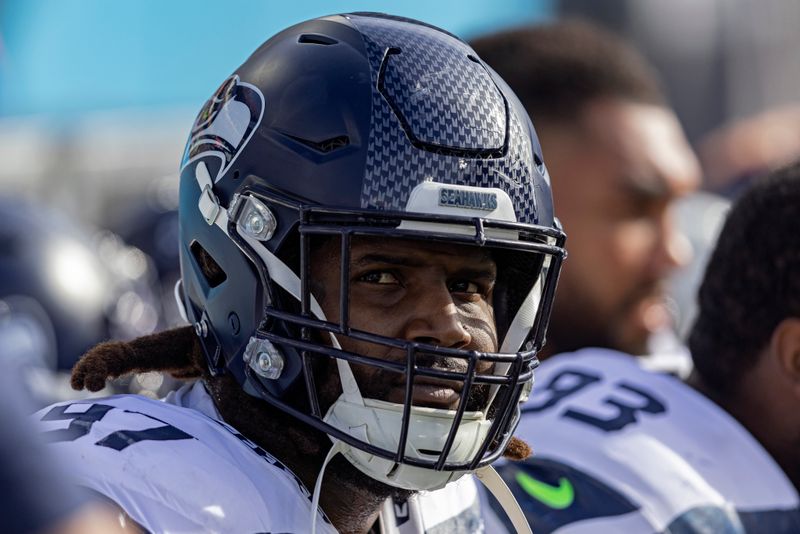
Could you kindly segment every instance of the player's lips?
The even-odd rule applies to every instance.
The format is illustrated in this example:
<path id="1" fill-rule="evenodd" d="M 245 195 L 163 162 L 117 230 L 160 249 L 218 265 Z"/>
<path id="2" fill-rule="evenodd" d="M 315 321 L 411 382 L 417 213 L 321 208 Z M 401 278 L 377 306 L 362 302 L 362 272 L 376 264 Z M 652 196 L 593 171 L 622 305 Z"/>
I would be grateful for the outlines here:
<path id="1" fill-rule="evenodd" d="M 444 409 L 456 409 L 460 400 L 463 386 L 460 382 L 444 380 L 428 377 L 417 377 L 414 382 L 412 392 L 412 405 L 417 406 Z M 405 382 L 403 381 L 398 383 L 390 390 L 388 398 L 389 402 L 403 403 L 405 398 Z"/>

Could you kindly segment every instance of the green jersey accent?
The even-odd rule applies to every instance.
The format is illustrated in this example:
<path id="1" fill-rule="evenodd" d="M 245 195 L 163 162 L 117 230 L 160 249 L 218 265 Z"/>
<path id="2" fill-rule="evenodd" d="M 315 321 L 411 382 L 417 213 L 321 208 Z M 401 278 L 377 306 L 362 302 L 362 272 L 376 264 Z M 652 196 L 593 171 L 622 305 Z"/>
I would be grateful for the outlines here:
<path id="1" fill-rule="evenodd" d="M 516 481 L 525 492 L 537 500 L 551 508 L 561 510 L 568 508 L 574 501 L 574 489 L 568 478 L 560 477 L 558 481 L 559 485 L 555 486 L 539 481 L 522 471 L 518 471 L 515 476 Z"/>

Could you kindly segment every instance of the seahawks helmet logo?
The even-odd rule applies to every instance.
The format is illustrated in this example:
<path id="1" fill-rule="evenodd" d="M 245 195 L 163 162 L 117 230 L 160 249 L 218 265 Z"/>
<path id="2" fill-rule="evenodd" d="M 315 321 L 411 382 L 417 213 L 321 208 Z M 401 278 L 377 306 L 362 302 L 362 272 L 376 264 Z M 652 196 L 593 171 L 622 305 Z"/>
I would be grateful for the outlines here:
<path id="1" fill-rule="evenodd" d="M 481 192 L 448 188 L 441 188 L 439 194 L 439 205 L 478 210 L 492 211 L 498 208 L 497 195 L 493 192 Z"/>
<path id="2" fill-rule="evenodd" d="M 252 136 L 263 118 L 264 98 L 257 86 L 240 81 L 238 75 L 232 75 L 219 87 L 215 93 L 203 106 L 194 123 L 182 158 L 181 171 L 190 163 L 200 158 L 211 157 L 207 165 L 215 183 L 223 176 Z"/>

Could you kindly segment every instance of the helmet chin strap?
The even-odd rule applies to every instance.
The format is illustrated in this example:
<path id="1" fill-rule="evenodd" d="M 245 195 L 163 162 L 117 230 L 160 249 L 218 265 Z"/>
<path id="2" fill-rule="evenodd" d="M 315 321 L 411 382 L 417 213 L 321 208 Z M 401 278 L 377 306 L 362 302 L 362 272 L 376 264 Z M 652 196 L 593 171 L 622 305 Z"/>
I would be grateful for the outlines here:
<path id="1" fill-rule="evenodd" d="M 322 465 L 316 481 L 313 493 L 311 508 L 311 534 L 316 534 L 316 527 L 319 505 L 319 501 L 324 473 L 329 463 L 336 454 L 342 451 L 343 442 L 336 441 L 329 451 Z"/>
<path id="2" fill-rule="evenodd" d="M 495 498 L 501 506 L 513 525 L 517 534 L 532 534 L 532 530 L 521 508 L 510 490 L 501 477 L 491 465 L 476 470 L 475 474 L 478 479 Z"/>
<path id="3" fill-rule="evenodd" d="M 361 406 L 365 405 L 364 400 L 350 366 L 348 362 L 342 359 L 337 359 L 336 362 L 342 388 L 342 398 L 349 403 Z M 341 347 L 334 334 L 331 333 L 330 336 L 335 348 L 341 350 Z"/>
<path id="4" fill-rule="evenodd" d="M 534 325 L 541 298 L 544 275 L 540 274 L 536 282 L 526 297 L 517 313 L 509 326 L 508 330 L 500 348 L 500 352 L 510 353 L 511 352 L 517 352 L 523 345 Z M 495 367 L 495 374 L 503 376 L 507 372 L 510 365 L 509 363 L 498 363 Z M 496 385 L 490 386 L 489 399 L 487 405 L 490 407 L 496 396 L 500 386 Z"/>

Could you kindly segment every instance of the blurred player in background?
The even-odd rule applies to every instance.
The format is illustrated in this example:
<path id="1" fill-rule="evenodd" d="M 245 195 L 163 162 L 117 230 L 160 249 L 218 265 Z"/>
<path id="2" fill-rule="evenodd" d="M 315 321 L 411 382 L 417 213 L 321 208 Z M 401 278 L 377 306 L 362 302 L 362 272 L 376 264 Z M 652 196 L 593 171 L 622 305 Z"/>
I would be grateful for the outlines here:
<path id="1" fill-rule="evenodd" d="M 521 532 L 529 531 L 523 516 L 490 464 L 502 455 L 527 457 L 527 447 L 512 436 L 543 340 L 564 250 L 564 235 L 554 215 L 548 175 L 536 135 L 520 101 L 462 40 L 424 23 L 379 14 L 351 14 L 317 19 L 288 28 L 262 45 L 208 100 L 193 125 L 182 163 L 179 207 L 181 276 L 178 293 L 190 326 L 92 349 L 73 369 L 73 386 L 96 390 L 111 378 L 136 371 L 160 370 L 196 380 L 160 402 L 130 395 L 57 405 L 38 412 L 53 447 L 79 473 L 82 483 L 114 500 L 139 524 L 153 531 L 295 532 L 481 532 L 473 472 L 507 507 Z"/>
<path id="2" fill-rule="evenodd" d="M 705 188 L 729 198 L 735 199 L 752 181 L 788 164 L 800 157 L 800 104 L 791 104 L 772 108 L 722 125 L 705 136 L 699 144 L 698 150 L 704 170 Z"/>
<path id="3" fill-rule="evenodd" d="M 157 279 L 153 285 L 160 297 L 161 310 L 159 314 L 158 329 L 172 328 L 184 324 L 177 306 L 174 294 L 174 288 L 180 277 L 179 251 L 178 196 L 177 178 L 174 174 L 155 180 L 149 187 L 141 200 L 120 208 L 110 226 L 111 230 L 122 238 L 125 243 L 142 251 L 151 259 Z"/>
<path id="4" fill-rule="evenodd" d="M 45 204 L 9 196 L 0 198 L 0 356 L 5 364 L 19 367 L 33 395 L 41 405 L 78 396 L 69 386 L 68 373 L 81 354 L 97 343 L 110 339 L 126 339 L 154 331 L 156 324 L 155 296 L 150 292 L 147 277 L 150 273 L 147 257 L 137 249 L 125 246 L 119 238 L 108 232 L 94 234 Z"/>
<path id="5" fill-rule="evenodd" d="M 524 408 L 519 434 L 536 445 L 537 456 L 523 463 L 509 462 L 499 469 L 518 497 L 536 533 L 570 532 L 794 533 L 800 531 L 800 513 L 797 490 L 800 485 L 800 297 L 800 163 L 755 183 L 734 205 L 727 218 L 699 291 L 699 315 L 691 332 L 689 348 L 696 368 L 687 382 L 643 370 L 639 360 L 611 350 L 588 349 L 551 358 L 537 371 L 537 387 Z"/>
<path id="6" fill-rule="evenodd" d="M 569 239 L 570 262 L 565 263 L 543 356 L 590 346 L 613 348 L 638 356 L 660 348 L 659 335 L 671 336 L 671 321 L 665 301 L 665 280 L 675 269 L 687 262 L 692 254 L 683 237 L 675 232 L 671 216 L 672 202 L 694 190 L 700 178 L 698 163 L 675 116 L 666 103 L 654 73 L 639 54 L 611 34 L 583 22 L 565 22 L 549 25 L 505 31 L 471 41 L 477 52 L 514 89 L 535 122 L 553 180 L 553 195 Z"/>
<path id="7" fill-rule="evenodd" d="M 669 293 L 676 306 L 676 329 L 681 340 L 686 338 L 697 314 L 696 294 L 707 262 L 731 202 L 755 181 L 800 158 L 800 105 L 793 104 L 776 107 L 726 123 L 704 136 L 698 144 L 698 153 L 703 170 L 703 191 L 689 196 L 679 201 L 676 207 L 676 223 L 680 231 L 688 237 L 695 253 L 691 263 L 685 268 L 677 271 L 671 278 Z"/>

